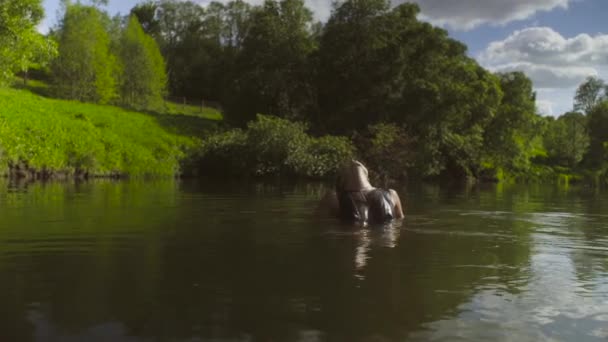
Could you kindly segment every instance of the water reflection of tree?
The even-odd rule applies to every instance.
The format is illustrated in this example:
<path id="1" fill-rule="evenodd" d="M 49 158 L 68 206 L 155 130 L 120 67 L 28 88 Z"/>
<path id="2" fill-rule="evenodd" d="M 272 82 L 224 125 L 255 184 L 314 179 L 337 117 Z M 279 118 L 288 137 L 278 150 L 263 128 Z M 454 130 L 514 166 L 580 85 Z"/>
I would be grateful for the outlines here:
<path id="1" fill-rule="evenodd" d="M 561 206 L 567 207 L 572 214 L 564 218 L 562 223 L 563 231 L 560 238 L 564 240 L 563 247 L 567 250 L 575 270 L 579 286 L 591 291 L 596 290 L 598 286 L 605 284 L 608 277 L 608 242 L 606 230 L 606 212 L 608 212 L 608 203 L 606 199 L 606 194 L 598 189 L 593 189 L 582 187 L 575 187 L 563 192 L 562 196 L 556 199 Z"/>
<path id="2" fill-rule="evenodd" d="M 0 184 L 0 220 L 4 223 L 0 234 L 0 302 L 0 340 L 12 341 L 45 340 L 81 333 L 87 329 L 117 319 L 120 303 L 138 306 L 132 300 L 142 297 L 146 302 L 156 282 L 152 276 L 158 271 L 158 243 L 161 239 L 155 236 L 160 230 L 155 230 L 154 223 L 165 225 L 170 218 L 157 208 L 172 207 L 176 188 L 174 182 L 153 183 L 135 182 L 103 182 L 74 183 L 6 182 Z M 145 226 L 146 219 L 151 226 L 145 241 L 138 239 L 140 232 L 134 230 Z M 139 286 L 124 303 L 121 294 L 128 293 L 130 286 Z"/>
<path id="3" fill-rule="evenodd" d="M 32 325 L 26 318 L 32 302 L 42 303 L 35 310 L 42 313 L 58 332 L 69 335 L 86 334 L 91 327 L 110 322 L 120 322 L 128 335 L 163 340 L 186 339 L 194 337 L 281 341 L 298 340 L 303 332 L 321 332 L 324 340 L 362 340 L 374 338 L 402 339 L 410 331 L 424 328 L 425 323 L 457 315 L 459 306 L 468 301 L 480 287 L 508 283 L 517 292 L 529 261 L 529 226 L 511 217 L 462 216 L 458 212 L 473 212 L 479 209 L 526 210 L 515 195 L 490 191 L 439 194 L 436 204 L 428 208 L 415 206 L 404 226 L 381 230 L 346 231 L 331 221 L 312 221 L 303 214 L 311 204 L 307 196 L 291 196 L 301 190 L 283 187 L 262 189 L 263 198 L 252 196 L 221 196 L 221 190 L 207 198 L 196 191 L 176 201 L 174 187 L 161 191 L 142 188 L 111 189 L 100 191 L 93 203 L 78 207 L 78 222 L 91 222 L 81 229 L 101 237 L 87 239 L 87 250 L 39 255 L 18 254 L 17 261 L 23 268 L 21 272 L 0 267 L 1 279 L 22 278 L 22 282 L 2 283 L 0 288 L 6 297 L 17 292 L 4 315 L 14 315 L 12 333 L 22 341 L 32 336 Z M 51 216 L 70 211 L 69 205 L 59 203 L 46 214 Z M 173 199 L 162 212 L 153 204 L 160 196 Z M 105 205 L 107 218 L 96 215 L 96 209 Z M 145 206 L 150 206 L 147 212 L 124 212 Z M 150 231 L 140 232 L 128 230 L 147 225 Z M 128 220 L 118 227 L 111 227 L 118 220 Z M 122 245 L 118 247 L 112 238 L 120 238 Z M 488 223 L 496 234 L 473 234 L 488 233 Z M 87 216 L 94 217 L 97 222 L 86 221 Z M 40 288 L 35 284 L 47 284 L 50 288 Z M 104 235 L 104 229 L 114 234 Z"/>

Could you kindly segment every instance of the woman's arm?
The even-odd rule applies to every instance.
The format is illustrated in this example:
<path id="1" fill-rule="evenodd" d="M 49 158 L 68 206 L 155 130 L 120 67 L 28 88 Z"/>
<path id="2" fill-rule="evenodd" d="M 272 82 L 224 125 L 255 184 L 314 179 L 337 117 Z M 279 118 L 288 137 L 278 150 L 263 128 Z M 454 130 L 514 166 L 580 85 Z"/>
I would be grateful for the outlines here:
<path id="1" fill-rule="evenodd" d="M 404 217 L 403 207 L 398 194 L 395 190 L 391 189 L 389 189 L 394 205 L 394 211 L 395 219 L 400 219 Z"/>

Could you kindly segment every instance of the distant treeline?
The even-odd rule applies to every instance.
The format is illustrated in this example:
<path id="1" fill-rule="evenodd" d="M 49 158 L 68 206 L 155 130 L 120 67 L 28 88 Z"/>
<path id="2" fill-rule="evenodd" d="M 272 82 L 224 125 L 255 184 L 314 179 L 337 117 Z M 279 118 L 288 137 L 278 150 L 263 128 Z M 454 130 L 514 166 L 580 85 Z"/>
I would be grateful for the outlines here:
<path id="1" fill-rule="evenodd" d="M 306 124 L 312 136 L 330 135 L 347 136 L 356 149 L 356 155 L 381 173 L 396 177 L 407 174 L 427 178 L 474 178 L 497 179 L 514 177 L 543 179 L 548 175 L 598 172 L 603 175 L 608 137 L 608 108 L 605 85 L 601 79 L 589 78 L 577 91 L 574 111 L 555 118 L 544 118 L 537 113 L 532 81 L 521 72 L 491 73 L 466 54 L 466 45 L 451 38 L 445 30 L 418 20 L 418 5 L 407 3 L 393 7 L 388 0 L 348 0 L 336 2 L 327 23 L 316 22 L 303 0 L 266 0 L 262 5 L 254 6 L 239 0 L 226 3 L 212 2 L 204 7 L 189 1 L 165 0 L 143 2 L 134 7 L 129 16 L 110 18 L 103 8 L 104 1 L 96 0 L 87 5 L 65 1 L 65 16 L 44 41 L 50 45 L 48 59 L 38 58 L 18 65 L 26 70 L 33 64 L 47 66 L 56 96 L 102 103 L 115 103 L 150 109 L 165 95 L 221 103 L 226 121 L 234 127 L 246 127 L 260 113 Z M 207 144 L 221 149 L 221 141 L 240 141 L 229 148 L 254 140 L 235 133 Z M 40 0 L 8 0 L 0 5 L 26 3 L 36 8 Z M 347 150 L 340 139 L 340 151 Z M 276 128 L 287 123 L 277 121 Z"/>

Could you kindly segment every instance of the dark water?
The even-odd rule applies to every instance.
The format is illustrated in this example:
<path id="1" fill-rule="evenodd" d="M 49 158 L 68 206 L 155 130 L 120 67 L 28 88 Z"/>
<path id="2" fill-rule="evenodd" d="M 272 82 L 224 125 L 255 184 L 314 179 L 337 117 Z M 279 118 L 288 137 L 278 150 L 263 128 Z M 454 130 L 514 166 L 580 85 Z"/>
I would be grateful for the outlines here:
<path id="1" fill-rule="evenodd" d="M 408 205 L 406 221 L 391 226 L 357 230 L 312 214 L 316 203 L 323 191 L 323 185 L 255 185 L 161 182 L 100 182 L 77 184 L 16 184 L 0 180 L 0 341 L 395 341 L 418 340 L 600 341 L 608 339 L 608 194 L 582 188 L 562 189 L 550 186 L 491 186 L 469 189 L 418 186 L 401 193 Z"/>

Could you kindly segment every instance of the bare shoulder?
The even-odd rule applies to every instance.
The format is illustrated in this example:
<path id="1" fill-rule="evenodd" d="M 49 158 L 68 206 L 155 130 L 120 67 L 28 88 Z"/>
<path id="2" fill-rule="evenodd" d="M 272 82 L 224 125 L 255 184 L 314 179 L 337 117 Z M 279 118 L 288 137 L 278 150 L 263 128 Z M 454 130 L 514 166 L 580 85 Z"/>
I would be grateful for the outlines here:
<path id="1" fill-rule="evenodd" d="M 404 216 L 404 207 L 396 190 L 392 189 L 389 189 L 390 194 L 393 201 L 395 205 L 394 209 L 395 209 L 396 218 L 403 218 Z"/>

